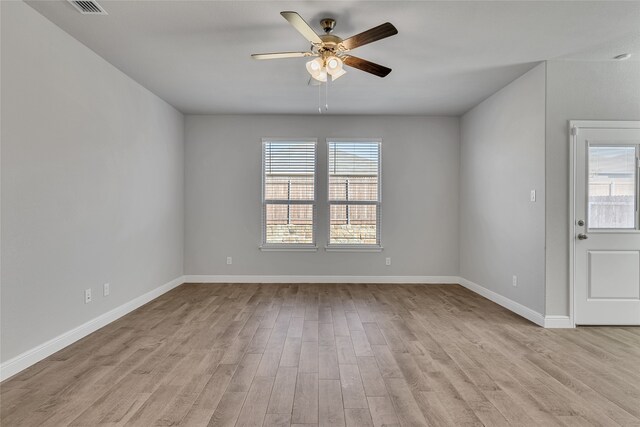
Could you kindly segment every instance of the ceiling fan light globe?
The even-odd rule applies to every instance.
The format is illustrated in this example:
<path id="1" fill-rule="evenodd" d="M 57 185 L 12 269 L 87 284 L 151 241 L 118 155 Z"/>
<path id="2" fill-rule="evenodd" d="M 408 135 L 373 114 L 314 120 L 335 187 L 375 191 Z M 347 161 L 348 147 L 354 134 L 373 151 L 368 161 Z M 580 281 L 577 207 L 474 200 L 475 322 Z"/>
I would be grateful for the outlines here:
<path id="1" fill-rule="evenodd" d="M 312 78 L 321 82 L 326 82 L 327 80 L 327 75 L 326 71 L 322 70 L 311 74 Z"/>
<path id="2" fill-rule="evenodd" d="M 344 69 L 340 69 L 331 73 L 332 82 L 333 81 L 334 81 L 345 74 L 346 74 L 346 71 Z"/>
<path id="3" fill-rule="evenodd" d="M 329 56 L 331 57 L 327 58 L 326 63 L 327 71 L 332 75 L 337 72 L 341 71 L 343 67 L 343 61 L 339 58 L 335 56 Z"/>
<path id="4" fill-rule="evenodd" d="M 320 58 L 316 58 L 306 63 L 306 68 L 309 73 L 313 76 L 314 74 L 319 72 L 322 70 L 323 66 L 322 60 Z"/>

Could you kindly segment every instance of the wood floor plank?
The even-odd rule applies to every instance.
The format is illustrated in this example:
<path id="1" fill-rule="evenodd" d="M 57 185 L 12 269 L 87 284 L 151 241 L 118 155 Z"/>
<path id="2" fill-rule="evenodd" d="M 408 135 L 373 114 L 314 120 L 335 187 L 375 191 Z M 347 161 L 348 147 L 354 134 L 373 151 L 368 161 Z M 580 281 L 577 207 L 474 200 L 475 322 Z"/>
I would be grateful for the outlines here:
<path id="1" fill-rule="evenodd" d="M 341 390 L 340 381 L 336 380 L 319 380 L 319 426 L 326 427 L 344 427 L 345 425 L 344 410 Z"/>
<path id="2" fill-rule="evenodd" d="M 300 355 L 301 351 L 302 337 L 287 337 L 284 346 L 280 362 L 280 366 L 287 367 L 297 367 L 299 363 Z"/>
<path id="3" fill-rule="evenodd" d="M 216 353 L 199 350 L 194 350 L 195 353 L 205 353 L 198 365 L 194 364 L 196 359 L 189 358 L 185 360 L 185 369 L 174 373 L 178 384 L 184 384 L 178 393 L 160 414 L 155 422 L 158 425 L 177 425 L 186 415 L 193 405 L 213 374 L 210 369 L 213 364 L 217 364 L 220 356 Z M 119 419 L 113 420 L 102 419 L 101 424 L 115 422 Z M 120 420 L 127 418 L 127 413 L 118 416 Z"/>
<path id="4" fill-rule="evenodd" d="M 446 409 L 438 397 L 436 392 L 420 392 L 414 393 L 414 397 L 425 419 L 430 426 L 446 426 L 457 425 L 449 415 Z M 531 423 L 530 425 L 535 425 L 535 423 Z"/>
<path id="5" fill-rule="evenodd" d="M 260 322 L 253 320 L 249 320 L 245 324 L 226 351 L 221 363 L 234 364 L 239 363 L 251 341 L 255 332 L 258 328 Z M 248 323 L 252 323 L 249 326 Z"/>
<path id="6" fill-rule="evenodd" d="M 346 318 L 345 313 L 340 307 L 334 306 L 332 309 L 332 319 L 334 328 L 334 332 L 335 336 L 349 336 L 350 334 Z"/>
<path id="7" fill-rule="evenodd" d="M 372 350 L 374 354 L 382 375 L 384 377 L 403 378 L 402 372 L 398 366 L 388 346 L 384 345 L 373 345 Z"/>
<path id="8" fill-rule="evenodd" d="M 287 338 L 302 338 L 303 333 L 304 329 L 304 317 L 292 317 L 289 326 L 287 333 Z"/>
<path id="9" fill-rule="evenodd" d="M 400 423 L 398 419 L 394 408 L 390 398 L 387 396 L 382 397 L 369 397 L 367 398 L 374 427 L 400 426 Z"/>
<path id="10" fill-rule="evenodd" d="M 291 414 L 293 404 L 297 373 L 297 368 L 293 367 L 280 367 L 278 370 L 273 387 L 267 411 L 270 414 Z"/>
<path id="11" fill-rule="evenodd" d="M 380 326 L 380 330 L 386 341 L 389 349 L 393 352 L 408 352 L 402 339 L 390 322 L 386 321 L 381 324 L 385 326 Z"/>
<path id="12" fill-rule="evenodd" d="M 247 392 L 250 387 L 261 359 L 263 355 L 254 353 L 247 353 L 241 361 L 236 370 L 228 387 L 227 391 L 232 392 Z"/>
<path id="13" fill-rule="evenodd" d="M 338 362 L 341 364 L 357 364 L 357 361 L 351 338 L 350 336 L 336 336 L 336 348 L 338 356 Z"/>
<path id="14" fill-rule="evenodd" d="M 395 408 L 398 417 L 402 426 L 424 426 L 427 424 L 421 411 L 412 394 L 409 386 L 406 382 L 404 378 L 387 378 L 385 381 L 391 400 Z"/>
<path id="15" fill-rule="evenodd" d="M 359 409 L 349 408 L 345 410 L 345 419 L 347 427 L 373 427 L 373 423 L 371 417 L 369 409 Z"/>
<path id="16" fill-rule="evenodd" d="M 319 379 L 334 379 L 339 380 L 339 372 L 338 357 L 336 349 L 334 346 L 319 346 L 319 366 L 318 370 L 319 374 Z"/>
<path id="17" fill-rule="evenodd" d="M 303 333 L 302 337 L 304 342 L 319 342 L 319 324 L 317 320 L 305 320 L 304 322 Z"/>
<path id="18" fill-rule="evenodd" d="M 422 372 L 416 363 L 413 357 L 410 353 L 393 353 L 393 356 L 402 374 L 412 391 L 431 391 L 431 388 L 428 384 Z"/>
<path id="19" fill-rule="evenodd" d="M 312 295 L 311 300 L 307 302 L 307 304 L 305 307 L 305 315 L 304 317 L 305 321 L 319 321 L 319 309 L 317 299 L 317 295 Z M 312 290 L 316 292 L 318 290 Z"/>
<path id="20" fill-rule="evenodd" d="M 290 423 L 291 415 L 289 414 L 267 414 L 264 420 L 263 427 L 290 427 Z"/>
<path id="21" fill-rule="evenodd" d="M 300 358 L 298 368 L 299 373 L 318 373 L 319 367 L 319 347 L 317 341 L 302 341 L 301 347 Z"/>
<path id="22" fill-rule="evenodd" d="M 343 402 L 344 408 L 368 408 L 367 402 L 359 370 L 357 364 L 339 364 L 340 376 L 340 381 L 342 389 Z"/>
<path id="23" fill-rule="evenodd" d="M 148 398 L 144 403 L 132 416 L 125 425 L 129 426 L 144 425 L 148 425 L 153 424 L 161 410 L 166 407 L 168 403 L 178 391 L 178 386 L 160 386 L 157 390 L 150 394 Z"/>
<path id="24" fill-rule="evenodd" d="M 332 323 L 332 313 L 331 308 L 332 307 L 324 305 L 326 306 L 320 306 L 319 308 L 319 312 L 318 319 L 319 323 Z"/>
<path id="25" fill-rule="evenodd" d="M 272 329 L 261 328 L 257 330 L 247 348 L 246 353 L 263 353 L 265 350 L 268 341 L 272 331 Z"/>
<path id="26" fill-rule="evenodd" d="M 236 427 L 251 427 L 262 426 L 266 413 L 273 385 L 275 378 L 269 377 L 255 377 L 252 383 L 236 423 Z"/>
<path id="27" fill-rule="evenodd" d="M 317 373 L 299 373 L 297 379 L 292 416 L 291 421 L 297 424 L 318 424 L 318 392 L 319 382 Z"/>
<path id="28" fill-rule="evenodd" d="M 246 392 L 226 392 L 223 396 L 219 404 L 211 418 L 208 424 L 209 427 L 233 427 L 235 424 L 242 407 L 247 394 Z"/>
<path id="29" fill-rule="evenodd" d="M 356 356 L 370 357 L 374 355 L 373 354 L 370 344 L 366 335 L 363 330 L 351 330 L 351 338 L 354 350 Z"/>
<path id="30" fill-rule="evenodd" d="M 275 377 L 277 373 L 281 358 L 281 352 L 265 352 L 262 356 L 256 372 L 256 377 Z"/>
<path id="31" fill-rule="evenodd" d="M 197 425 L 207 424 L 218 405 L 235 371 L 237 365 L 232 365 L 220 364 L 207 383 L 205 387 L 192 407 L 185 417 L 183 423 Z"/>
<path id="32" fill-rule="evenodd" d="M 387 392 L 385 384 L 376 361 L 374 357 L 358 357 L 358 366 L 362 380 L 366 396 L 380 397 L 387 396 Z"/>
<path id="33" fill-rule="evenodd" d="M 350 332 L 355 331 L 360 331 L 364 332 L 364 329 L 361 321 L 357 312 L 358 311 L 349 311 L 344 313 L 347 321 L 348 329 L 349 327 Z"/>
<path id="34" fill-rule="evenodd" d="M 322 322 L 318 324 L 319 328 L 318 334 L 319 340 L 319 345 L 324 346 L 335 346 L 335 338 L 334 331 L 332 323 L 322 323 Z"/>

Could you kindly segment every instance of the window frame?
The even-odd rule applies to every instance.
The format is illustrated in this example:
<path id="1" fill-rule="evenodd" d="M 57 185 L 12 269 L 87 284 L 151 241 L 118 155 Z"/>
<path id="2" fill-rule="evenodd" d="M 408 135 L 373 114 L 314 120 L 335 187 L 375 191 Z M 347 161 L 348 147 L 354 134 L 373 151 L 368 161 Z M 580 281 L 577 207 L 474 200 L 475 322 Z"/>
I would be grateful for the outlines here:
<path id="1" fill-rule="evenodd" d="M 317 216 L 318 208 L 317 204 L 318 196 L 318 138 L 280 138 L 270 137 L 261 139 L 261 242 L 258 248 L 262 251 L 317 251 Z M 313 172 L 314 182 L 313 186 L 314 192 L 314 196 L 313 201 L 301 200 L 265 200 L 266 171 L 265 168 L 266 144 L 273 142 L 290 142 L 313 143 L 314 149 L 314 155 Z M 267 210 L 266 208 L 267 204 L 273 204 L 290 205 L 295 204 L 312 206 L 312 243 L 267 243 L 267 223 L 266 218 Z"/>
<path id="2" fill-rule="evenodd" d="M 382 142 L 382 138 L 345 138 L 334 137 L 325 139 L 326 145 L 326 187 L 327 217 L 327 243 L 325 247 L 325 251 L 348 252 L 380 252 L 383 250 L 382 241 Z M 377 176 L 378 180 L 377 191 L 377 201 L 373 202 L 369 201 L 343 201 L 330 199 L 330 172 L 329 168 L 330 160 L 330 143 L 341 143 L 339 142 L 352 143 L 376 143 L 378 146 L 378 165 Z M 376 244 L 331 244 L 331 206 L 334 205 L 376 205 Z"/>

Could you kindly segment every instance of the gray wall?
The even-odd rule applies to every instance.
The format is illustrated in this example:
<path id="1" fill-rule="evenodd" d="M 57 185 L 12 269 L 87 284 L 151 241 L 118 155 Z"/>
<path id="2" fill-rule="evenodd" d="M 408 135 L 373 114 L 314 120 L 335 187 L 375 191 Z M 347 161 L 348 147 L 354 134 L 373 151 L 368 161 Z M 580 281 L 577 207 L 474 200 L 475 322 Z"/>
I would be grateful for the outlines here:
<path id="1" fill-rule="evenodd" d="M 1 282 L 2 302 L 1 308 L 2 362 L 7 360 L 182 275 L 183 247 L 183 117 L 179 112 L 139 85 L 22 2 L 1 2 L 2 12 L 1 30 L 2 140 L 1 178 L 2 204 Z M 82 300 L 84 288 L 92 288 L 94 301 L 86 306 Z M 111 283 L 111 296 L 102 298 L 102 285 L 105 281 Z"/>
<path id="2" fill-rule="evenodd" d="M 185 274 L 254 275 L 458 275 L 458 248 L 459 122 L 457 118 L 398 117 L 391 116 L 187 116 L 185 126 L 186 149 Z M 318 252 L 261 252 L 258 248 L 261 237 L 261 141 L 262 137 L 318 137 L 318 183 L 319 187 Z M 347 253 L 325 252 L 327 237 L 326 174 L 326 145 L 324 140 L 328 137 L 382 137 L 382 243 L 385 251 L 378 253 Z M 226 265 L 226 256 L 233 256 L 233 265 Z M 392 266 L 385 266 L 385 257 L 392 257 Z"/>
<path id="3" fill-rule="evenodd" d="M 569 309 L 569 147 L 568 120 L 640 120 L 640 62 L 636 60 L 599 62 L 591 61 L 548 61 L 547 66 L 547 86 L 546 93 L 547 101 L 546 124 L 546 182 L 547 192 L 546 215 L 546 239 L 547 243 L 546 266 L 546 315 L 569 315 Z"/>
<path id="4" fill-rule="evenodd" d="M 461 123 L 460 248 L 460 273 L 462 277 L 521 304 L 544 315 L 545 229 L 545 64 L 541 64 L 490 97 L 463 116 Z M 534 188 L 537 192 L 537 202 L 530 202 L 530 192 Z M 518 287 L 512 287 L 512 275 L 518 275 Z"/>

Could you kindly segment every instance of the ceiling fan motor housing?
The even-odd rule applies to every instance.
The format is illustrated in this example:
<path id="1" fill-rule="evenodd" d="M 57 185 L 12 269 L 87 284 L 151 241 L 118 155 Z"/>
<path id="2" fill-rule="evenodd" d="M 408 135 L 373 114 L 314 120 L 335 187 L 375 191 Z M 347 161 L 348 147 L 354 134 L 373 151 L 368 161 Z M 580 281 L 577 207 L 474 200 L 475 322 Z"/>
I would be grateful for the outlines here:
<path id="1" fill-rule="evenodd" d="M 339 49 L 339 45 L 343 40 L 339 37 L 330 34 L 329 34 L 319 36 L 322 40 L 322 45 L 318 46 L 318 51 L 322 54 L 323 52 L 336 53 Z"/>

